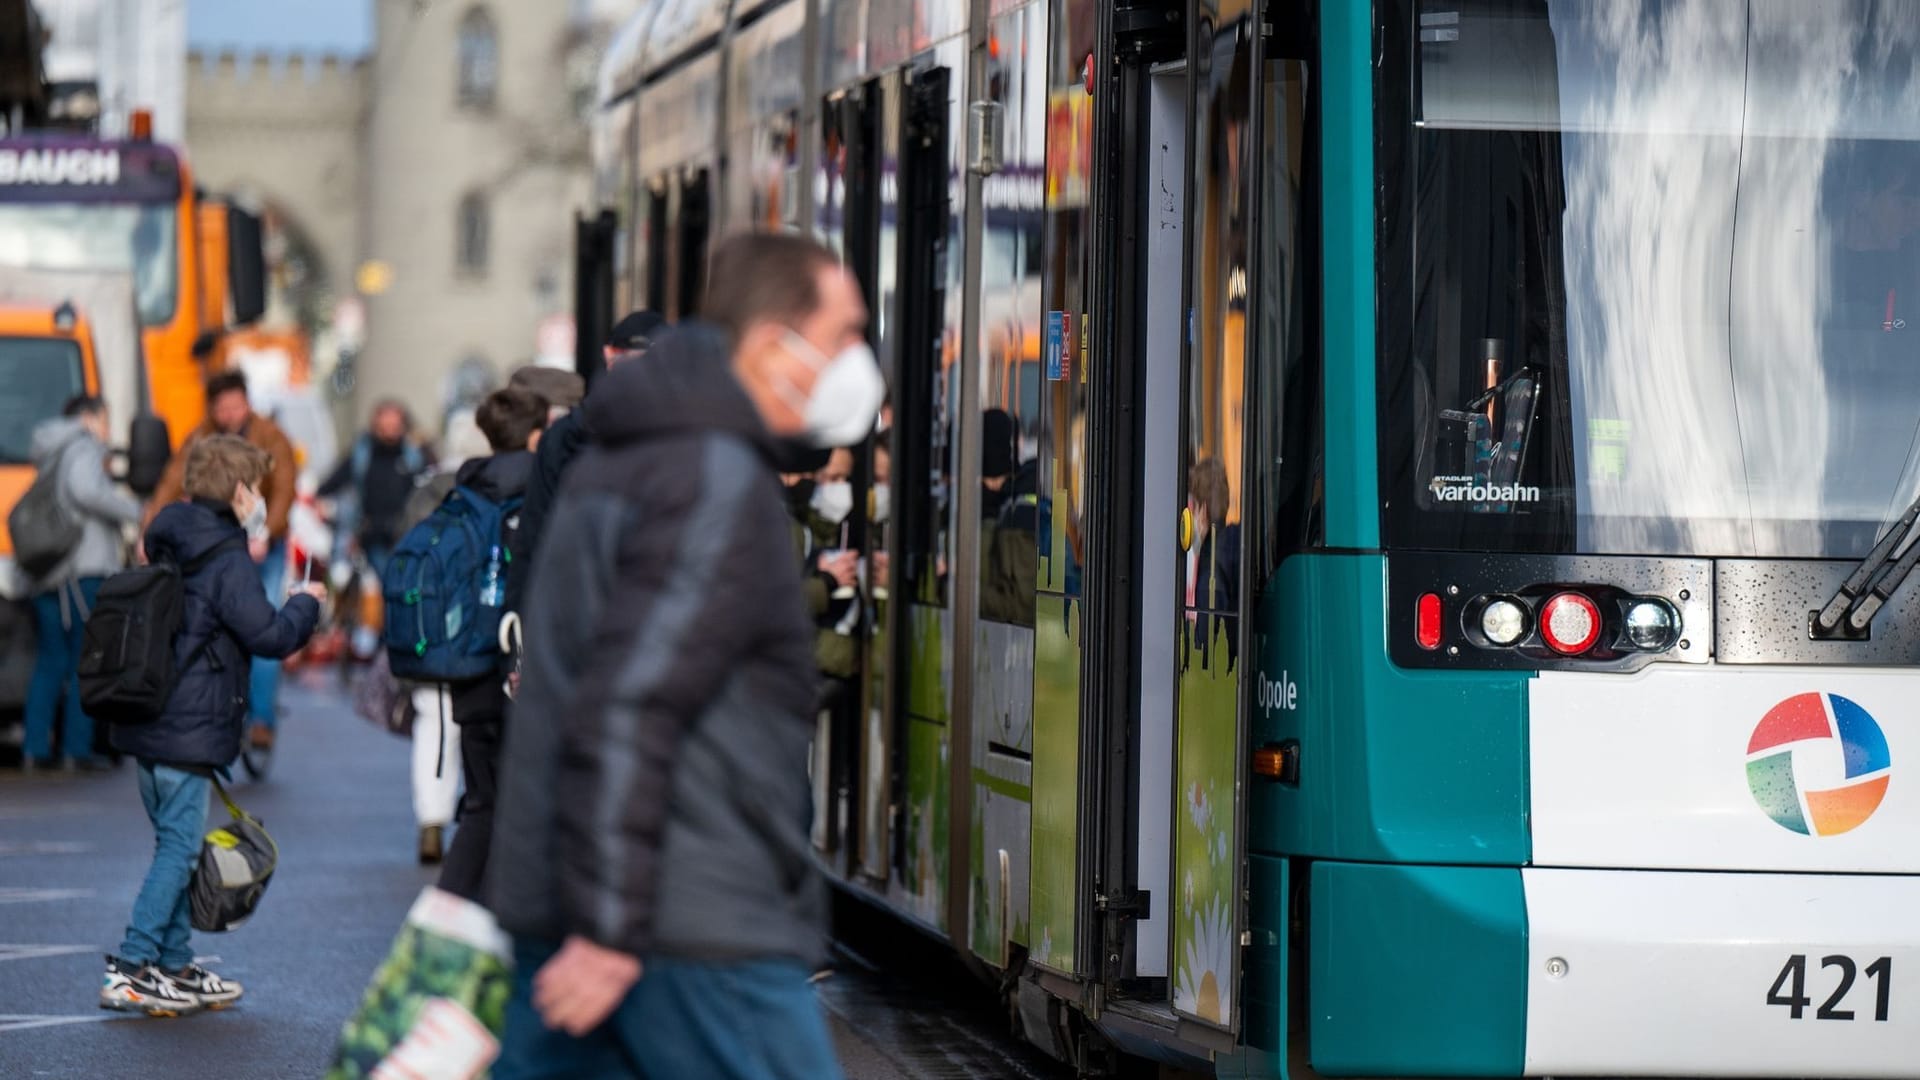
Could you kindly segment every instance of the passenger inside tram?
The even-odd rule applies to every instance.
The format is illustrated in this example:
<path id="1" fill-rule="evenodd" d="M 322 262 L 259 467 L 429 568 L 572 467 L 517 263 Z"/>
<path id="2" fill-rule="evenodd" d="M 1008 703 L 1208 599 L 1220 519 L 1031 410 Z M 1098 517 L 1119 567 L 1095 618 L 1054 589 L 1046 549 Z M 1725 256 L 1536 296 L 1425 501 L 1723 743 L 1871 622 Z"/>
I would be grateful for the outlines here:
<path id="1" fill-rule="evenodd" d="M 983 418 L 983 430 L 990 433 L 983 447 L 983 511 L 980 563 L 981 588 L 980 611 L 982 618 L 1027 627 L 1034 625 L 1039 503 L 1037 492 L 1037 457 L 1023 450 L 1023 440 L 1018 434 L 1018 422 L 1004 412 L 993 408 Z M 1004 476 L 988 471 L 1001 463 L 994 456 L 1000 452 L 993 431 L 1003 420 L 1007 436 Z M 989 515 L 988 501 L 998 503 Z M 989 482 L 998 479 L 997 488 Z"/>
<path id="2" fill-rule="evenodd" d="M 1188 510 L 1192 526 L 1186 553 L 1184 608 L 1190 656 L 1197 658 L 1204 669 L 1215 646 L 1224 644 L 1229 671 L 1237 659 L 1237 622 L 1233 612 L 1236 604 L 1240 557 L 1239 525 L 1226 523 L 1231 496 L 1227 471 L 1219 459 L 1211 456 L 1198 459 L 1188 471 Z"/>

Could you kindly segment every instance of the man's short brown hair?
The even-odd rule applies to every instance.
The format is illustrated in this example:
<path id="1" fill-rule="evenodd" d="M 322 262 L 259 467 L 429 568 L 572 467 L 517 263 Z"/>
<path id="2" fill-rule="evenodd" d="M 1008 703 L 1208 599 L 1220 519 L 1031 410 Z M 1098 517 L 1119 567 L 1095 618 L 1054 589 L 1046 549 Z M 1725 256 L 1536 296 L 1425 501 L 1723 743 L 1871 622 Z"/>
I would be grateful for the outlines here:
<path id="1" fill-rule="evenodd" d="M 840 265 L 835 253 L 811 238 L 789 233 L 747 233 L 726 239 L 713 252 L 708 273 L 708 286 L 700 310 L 701 317 L 737 339 L 752 324 L 762 320 L 794 325 L 819 309 L 822 303 L 818 275 Z"/>
<path id="2" fill-rule="evenodd" d="M 188 497 L 226 502 L 232 500 L 239 485 L 257 486 L 271 471 L 272 459 L 268 453 L 237 436 L 221 434 L 197 439 L 189 449 L 184 468 L 183 490 Z"/>
<path id="3" fill-rule="evenodd" d="M 550 405 L 544 397 L 524 388 L 510 386 L 490 393 L 475 411 L 475 423 L 488 440 L 491 449 L 496 453 L 526 449 L 533 433 L 546 427 Z"/>
<path id="4" fill-rule="evenodd" d="M 244 396 L 248 396 L 248 384 L 244 373 L 236 369 L 218 372 L 209 377 L 206 383 L 206 401 L 210 404 L 227 393 L 238 392 Z"/>

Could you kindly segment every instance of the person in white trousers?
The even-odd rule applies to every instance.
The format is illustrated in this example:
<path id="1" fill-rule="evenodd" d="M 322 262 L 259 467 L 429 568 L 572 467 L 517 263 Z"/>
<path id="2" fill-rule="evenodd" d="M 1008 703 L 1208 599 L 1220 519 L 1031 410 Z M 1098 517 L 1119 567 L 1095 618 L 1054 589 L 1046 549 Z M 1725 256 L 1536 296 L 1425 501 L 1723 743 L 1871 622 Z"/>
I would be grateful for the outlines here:
<path id="1" fill-rule="evenodd" d="M 411 691 L 415 717 L 412 730 L 412 786 L 414 809 L 419 830 L 419 862 L 424 865 L 439 864 L 444 853 L 446 829 L 451 825 L 457 806 L 461 776 L 460 727 L 455 721 L 449 688 L 438 685 L 425 685 Z"/>

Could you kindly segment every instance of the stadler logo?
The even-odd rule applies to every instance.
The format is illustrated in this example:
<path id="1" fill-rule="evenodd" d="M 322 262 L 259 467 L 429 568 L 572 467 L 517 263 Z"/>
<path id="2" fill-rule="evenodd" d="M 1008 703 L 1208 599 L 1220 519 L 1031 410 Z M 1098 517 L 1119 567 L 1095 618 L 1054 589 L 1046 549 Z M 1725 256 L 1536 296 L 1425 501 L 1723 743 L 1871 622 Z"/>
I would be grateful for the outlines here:
<path id="1" fill-rule="evenodd" d="M 1883 731 L 1871 715 L 1857 703 L 1834 693 L 1803 693 L 1787 699 L 1772 707 L 1755 729 L 1749 742 L 1747 771 L 1750 788 L 1759 806 L 1780 826 L 1805 835 L 1830 836 L 1845 833 L 1866 822 L 1880 806 L 1890 783 L 1891 756 Z M 1796 749 L 1809 764 L 1813 754 L 1838 754 L 1844 766 L 1844 784 L 1812 791 L 1802 785 L 1812 777 L 1796 778 Z"/>

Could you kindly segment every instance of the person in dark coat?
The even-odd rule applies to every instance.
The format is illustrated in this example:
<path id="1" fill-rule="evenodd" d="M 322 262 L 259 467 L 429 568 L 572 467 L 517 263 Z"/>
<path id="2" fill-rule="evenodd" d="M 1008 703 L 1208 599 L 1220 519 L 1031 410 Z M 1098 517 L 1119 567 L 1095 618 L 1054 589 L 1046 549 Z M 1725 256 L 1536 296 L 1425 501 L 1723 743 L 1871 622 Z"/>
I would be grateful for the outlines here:
<path id="1" fill-rule="evenodd" d="M 412 417 L 400 402 L 388 399 L 375 405 L 367 431 L 360 435 L 316 492 L 321 498 L 341 496 L 337 527 L 342 537 L 351 537 L 377 575 L 385 571 L 387 560 L 404 531 L 402 523 L 409 495 L 434 464 L 431 452 L 411 437 Z"/>
<path id="2" fill-rule="evenodd" d="M 525 595 L 548 517 L 567 468 L 594 437 L 584 409 L 574 409 L 550 423 L 540 442 L 521 512 L 521 520 L 508 572 L 506 610 L 523 611 Z M 647 354 L 654 339 L 669 327 L 667 321 L 657 313 L 643 310 L 630 313 L 613 326 L 603 350 L 603 360 L 609 373 Z"/>
<path id="3" fill-rule="evenodd" d="M 429 863 L 440 860 L 445 816 L 432 806 L 436 787 L 443 790 L 449 803 L 457 781 L 464 778 L 464 792 L 458 803 L 458 824 L 439 879 L 439 888 L 469 899 L 480 900 L 489 845 L 506 708 L 504 657 L 501 669 L 463 682 L 415 690 L 414 781 L 416 812 L 422 825 L 421 860 Z M 528 389 L 511 387 L 489 394 L 476 411 L 476 422 L 495 453 L 464 462 L 455 478 L 455 483 L 498 505 L 523 497 L 548 415 L 547 401 Z M 520 515 L 508 514 L 500 541 L 510 552 Z"/>
<path id="4" fill-rule="evenodd" d="M 864 339 L 866 315 L 859 288 L 830 251 L 801 236 L 760 234 L 733 238 L 715 249 L 706 324 L 684 325 L 601 381 L 584 407 L 596 441 L 571 468 L 552 513 L 525 610 L 524 678 L 510 718 L 487 888 L 491 908 L 514 940 L 515 978 L 495 1080 L 536 1076 L 821 1078 L 841 1075 L 810 978 L 825 945 L 825 889 L 808 837 L 814 684 L 813 638 L 779 478 L 777 439 L 805 434 L 818 446 L 870 429 L 885 386 Z"/>
<path id="5" fill-rule="evenodd" d="M 236 436 L 214 435 L 197 440 L 187 453 L 183 484 L 188 500 L 162 508 L 145 533 L 144 549 L 149 561 L 175 563 L 184 571 L 184 616 L 174 643 L 177 680 L 160 715 L 146 723 L 114 727 L 113 747 L 136 759 L 140 796 L 156 834 L 155 856 L 137 897 L 124 941 L 110 958 L 100 994 L 102 1008 L 174 1016 L 234 1003 L 242 989 L 193 963 L 187 895 L 205 828 L 211 777 L 239 755 L 247 710 L 250 656 L 285 658 L 306 644 L 317 624 L 322 584 L 304 585 L 277 611 L 248 552 L 248 531 L 264 519 L 267 504 L 259 489 L 271 466 L 269 455 Z"/>

